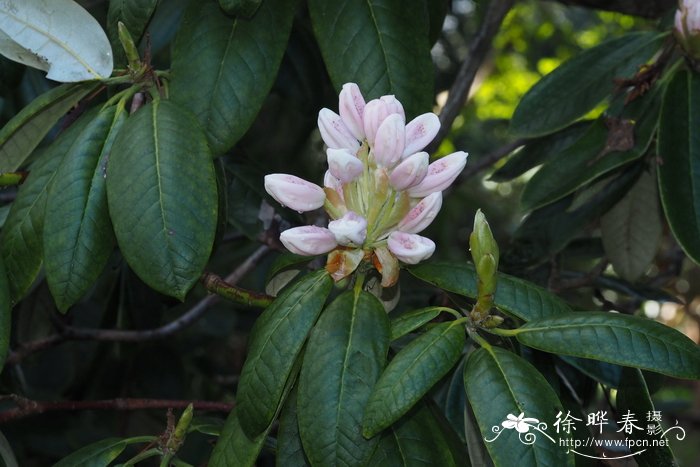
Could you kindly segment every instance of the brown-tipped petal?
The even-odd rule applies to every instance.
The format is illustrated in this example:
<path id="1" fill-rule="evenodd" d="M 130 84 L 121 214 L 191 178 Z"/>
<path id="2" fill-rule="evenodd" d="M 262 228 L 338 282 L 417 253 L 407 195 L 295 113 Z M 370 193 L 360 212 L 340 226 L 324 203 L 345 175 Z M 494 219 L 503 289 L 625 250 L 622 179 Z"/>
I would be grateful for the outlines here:
<path id="1" fill-rule="evenodd" d="M 352 274 L 364 258 L 364 251 L 359 249 L 348 250 L 336 249 L 329 254 L 326 265 L 326 270 L 330 273 L 332 278 L 337 282 Z"/>

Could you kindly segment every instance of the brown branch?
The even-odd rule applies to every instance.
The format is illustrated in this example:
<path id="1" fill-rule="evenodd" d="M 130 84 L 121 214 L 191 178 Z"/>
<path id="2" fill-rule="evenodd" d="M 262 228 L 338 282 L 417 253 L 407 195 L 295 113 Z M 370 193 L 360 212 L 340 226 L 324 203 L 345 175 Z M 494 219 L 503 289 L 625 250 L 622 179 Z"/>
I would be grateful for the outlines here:
<path id="1" fill-rule="evenodd" d="M 185 313 L 173 321 L 157 328 L 145 330 L 129 330 L 78 328 L 58 323 L 59 333 L 42 339 L 21 344 L 17 349 L 8 355 L 6 364 L 15 364 L 33 353 L 58 345 L 69 340 L 86 340 L 132 342 L 143 342 L 167 337 L 189 326 L 202 316 L 206 310 L 222 298 L 218 295 L 211 294 L 203 298 Z M 228 284 L 235 284 L 257 264 L 271 249 L 267 246 L 263 245 L 254 252 L 235 270 L 223 280 Z"/>
<path id="2" fill-rule="evenodd" d="M 657 19 L 661 17 L 672 8 L 676 7 L 678 3 L 677 0 L 582 0 L 555 0 L 566 5 L 597 9 L 622 13 L 646 18 Z"/>
<path id="3" fill-rule="evenodd" d="M 434 152 L 447 135 L 454 121 L 465 104 L 477 72 L 491 49 L 492 40 L 498 31 L 503 20 L 513 4 L 515 0 L 492 0 L 489 5 L 479 31 L 472 41 L 467 57 L 461 65 L 457 75 L 448 95 L 447 100 L 440 114 L 441 127 L 436 137 L 430 145 L 428 152 Z"/>
<path id="4" fill-rule="evenodd" d="M 0 424 L 24 418 L 49 412 L 92 410 L 107 410 L 128 411 L 150 409 L 184 409 L 191 403 L 196 410 L 222 412 L 229 413 L 235 405 L 231 403 L 208 401 L 200 401 L 153 399 L 138 399 L 122 398 L 86 401 L 39 401 L 27 399 L 14 394 L 1 396 L 2 399 L 11 399 L 17 407 L 0 412 Z"/>

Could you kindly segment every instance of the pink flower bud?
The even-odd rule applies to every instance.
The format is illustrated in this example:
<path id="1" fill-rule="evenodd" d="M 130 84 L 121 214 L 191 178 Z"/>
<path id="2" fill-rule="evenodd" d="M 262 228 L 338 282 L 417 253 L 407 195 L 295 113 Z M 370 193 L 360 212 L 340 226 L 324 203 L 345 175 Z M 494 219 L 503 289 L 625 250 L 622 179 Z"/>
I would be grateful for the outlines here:
<path id="1" fill-rule="evenodd" d="M 435 249 L 435 245 L 433 241 L 427 238 L 415 234 L 411 234 L 399 231 L 394 231 L 389 235 L 387 245 L 389 250 L 401 261 L 407 264 L 416 264 L 432 256 Z"/>
<path id="2" fill-rule="evenodd" d="M 337 149 L 344 148 L 349 150 L 354 153 L 360 146 L 360 144 L 347 127 L 340 116 L 327 108 L 323 108 L 319 113 L 318 122 L 318 126 L 323 140 L 329 148 Z"/>
<path id="3" fill-rule="evenodd" d="M 421 150 L 431 142 L 439 131 L 440 125 L 439 117 L 432 113 L 426 113 L 417 117 L 406 125 L 406 138 L 403 156 L 407 156 Z"/>
<path id="4" fill-rule="evenodd" d="M 679 9 L 676 11 L 674 23 L 674 32 L 677 39 L 687 54 L 692 58 L 696 60 L 700 60 L 700 3 L 696 0 L 682 0 L 679 5 Z"/>
<path id="5" fill-rule="evenodd" d="M 363 120 L 363 116 L 365 105 L 365 101 L 357 84 L 353 83 L 344 84 L 339 96 L 339 114 L 348 129 L 356 139 L 361 141 L 365 139 Z"/>
<path id="6" fill-rule="evenodd" d="M 299 255 L 310 256 L 326 253 L 334 249 L 337 245 L 335 237 L 331 231 L 326 228 L 311 225 L 292 228 L 284 231 L 280 235 L 280 239 L 284 246 L 291 252 Z"/>
<path id="7" fill-rule="evenodd" d="M 360 159 L 346 149 L 335 149 L 329 148 L 327 151 L 327 160 L 329 168 L 329 172 L 343 183 L 347 183 L 358 177 L 364 171 L 364 166 Z"/>
<path id="8" fill-rule="evenodd" d="M 464 168 L 466 164 L 467 155 L 464 151 L 459 151 L 439 159 L 429 165 L 427 174 L 423 180 L 417 185 L 409 189 L 408 192 L 411 197 L 418 198 L 424 197 L 434 192 L 441 191 L 450 186 Z"/>
<path id="9" fill-rule="evenodd" d="M 439 212 L 442 204 L 442 193 L 438 191 L 431 194 L 422 200 L 414 207 L 406 215 L 398 224 L 398 229 L 403 232 L 414 234 L 420 232 L 429 226 L 435 218 Z"/>
<path id="10" fill-rule="evenodd" d="M 332 175 L 328 169 L 324 174 L 323 186 L 326 187 L 331 188 L 337 191 L 340 190 L 342 193 L 342 185 L 339 179 Z"/>
<path id="11" fill-rule="evenodd" d="M 392 170 L 390 177 L 390 182 L 394 190 L 401 191 L 414 186 L 421 182 L 428 172 L 429 160 L 429 155 L 425 152 L 419 152 L 406 158 Z"/>
<path id="12" fill-rule="evenodd" d="M 271 174 L 264 177 L 264 186 L 267 192 L 277 201 L 282 205 L 301 212 L 310 211 L 319 208 L 324 205 L 325 197 L 325 193 L 321 187 L 295 176 L 286 174 Z"/>
<path id="13" fill-rule="evenodd" d="M 341 245 L 347 246 L 352 244 L 356 246 L 362 245 L 365 240 L 367 232 L 367 221 L 361 216 L 349 210 L 342 218 L 332 221 L 328 224 L 328 228 L 335 236 L 336 241 Z"/>
<path id="14" fill-rule="evenodd" d="M 373 149 L 374 157 L 377 164 L 386 167 L 392 167 L 398 163 L 403 155 L 405 140 L 405 128 L 403 118 L 397 114 L 390 114 L 382 123 L 379 127 L 376 133 Z"/>
<path id="15" fill-rule="evenodd" d="M 376 134 L 380 126 L 389 115 L 394 114 L 399 114 L 405 123 L 405 117 L 403 108 L 399 102 L 392 96 L 382 96 L 382 98 L 372 100 L 366 104 L 363 115 L 363 120 L 365 135 L 370 146 L 374 146 Z"/>

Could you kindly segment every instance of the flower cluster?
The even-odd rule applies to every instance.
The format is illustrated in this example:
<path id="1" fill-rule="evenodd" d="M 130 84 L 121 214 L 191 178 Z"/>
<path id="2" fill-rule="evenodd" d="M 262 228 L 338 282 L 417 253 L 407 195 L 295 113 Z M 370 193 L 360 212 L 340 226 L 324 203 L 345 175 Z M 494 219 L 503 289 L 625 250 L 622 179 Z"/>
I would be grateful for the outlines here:
<path id="1" fill-rule="evenodd" d="M 327 150 L 328 169 L 322 187 L 289 174 L 273 174 L 265 176 L 265 188 L 270 195 L 283 205 L 301 212 L 324 207 L 331 219 L 327 227 L 305 226 L 288 229 L 281 233 L 280 240 L 291 252 L 302 255 L 316 255 L 330 252 L 326 268 L 337 281 L 349 275 L 365 260 L 371 261 L 381 274 L 383 287 L 393 285 L 398 278 L 399 262 L 415 264 L 430 257 L 436 248 L 434 242 L 418 234 L 432 222 L 441 208 L 443 191 L 453 182 L 465 166 L 467 154 L 459 151 L 429 163 L 428 153 L 420 151 L 436 136 L 440 126 L 438 117 L 432 113 L 422 114 L 406 124 L 404 110 L 400 102 L 390 95 L 366 102 L 356 84 L 350 83 L 344 85 L 339 97 L 339 114 L 325 108 L 319 112 L 318 126 Z"/>
<path id="2" fill-rule="evenodd" d="M 674 32 L 678 41 L 692 59 L 700 60 L 700 2 L 697 0 L 681 0 L 679 3 L 679 8 L 676 12 L 675 17 L 675 27 Z"/>

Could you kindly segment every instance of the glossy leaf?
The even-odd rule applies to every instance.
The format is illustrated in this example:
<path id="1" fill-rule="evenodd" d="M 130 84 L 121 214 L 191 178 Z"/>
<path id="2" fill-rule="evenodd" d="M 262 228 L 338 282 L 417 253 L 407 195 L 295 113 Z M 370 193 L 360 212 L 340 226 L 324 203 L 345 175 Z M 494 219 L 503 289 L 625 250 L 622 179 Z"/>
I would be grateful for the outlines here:
<path id="1" fill-rule="evenodd" d="M 48 2 L 44 0 L 6 0 L 0 6 L 0 53 L 11 59 L 32 67 L 48 72 L 47 79 L 63 82 L 73 82 L 107 78 L 111 75 L 113 66 L 112 53 L 109 42 L 99 23 L 86 10 L 73 0 L 52 0 Z M 79 24 L 79 32 L 75 27 Z"/>
<path id="2" fill-rule="evenodd" d="M 400 351 L 391 361 L 377 382 L 366 406 L 363 418 L 363 435 L 369 438 L 391 425 L 416 404 L 457 362 L 465 344 L 465 330 L 461 324 L 452 321 L 439 324 L 414 340 Z"/>
<path id="3" fill-rule="evenodd" d="M 261 5 L 262 0 L 219 0 L 220 7 L 228 14 L 235 16 L 239 16 L 243 18 L 249 18 L 253 16 Z"/>
<path id="4" fill-rule="evenodd" d="M 527 281 L 501 273 L 498 273 L 498 283 L 494 300 L 495 306 L 507 313 L 527 321 L 533 319 L 549 316 L 571 311 L 567 304 L 557 296 Z M 416 267 L 409 268 L 410 272 L 418 278 L 434 285 L 447 291 L 472 298 L 476 298 L 476 273 L 472 264 L 468 263 L 443 262 L 423 263 Z"/>
<path id="5" fill-rule="evenodd" d="M 182 299 L 200 276 L 210 254 L 216 229 L 218 205 L 215 174 L 211 153 L 195 119 L 191 114 L 170 101 L 155 101 L 146 105 L 128 119 L 119 133 L 110 156 L 107 177 L 107 189 L 109 210 L 119 246 L 127 262 L 140 278 L 157 291 Z"/>
<path id="6" fill-rule="evenodd" d="M 661 238 L 663 227 L 660 217 L 656 179 L 653 173 L 644 170 L 637 182 L 620 201 L 601 217 L 600 224 L 603 244 L 607 256 L 610 260 L 617 274 L 624 279 L 633 281 L 640 277 L 647 269 L 655 257 Z"/>
<path id="7" fill-rule="evenodd" d="M 562 406 L 555 393 L 541 374 L 529 363 L 520 357 L 504 349 L 494 347 L 489 349 L 481 348 L 469 354 L 464 373 L 464 384 L 469 401 L 473 410 L 486 446 L 496 467 L 554 465 L 561 466 L 574 464 L 573 455 L 567 453 L 567 449 L 559 446 L 555 439 L 548 439 L 556 436 L 552 424 L 557 414 L 562 410 Z M 531 426 L 540 428 L 546 435 L 534 429 L 529 430 L 535 437 L 534 444 L 524 444 L 519 437 L 519 431 L 503 428 L 501 424 L 509 414 L 516 416 L 522 413 L 527 417 L 534 418 L 546 424 L 544 428 L 533 422 Z"/>
<path id="8" fill-rule="evenodd" d="M 326 272 L 322 270 L 305 276 L 284 290 L 257 320 L 251 333 L 248 357 L 242 370 L 237 397 L 238 411 L 242 426 L 248 436 L 254 437 L 263 432 L 270 424 L 277 410 L 284 391 L 285 385 L 309 332 L 316 320 L 332 287 L 332 281 Z"/>
<path id="9" fill-rule="evenodd" d="M 0 254 L 5 265 L 9 283 L 11 300 L 13 304 L 23 297 L 38 275 L 42 264 L 43 254 L 43 241 L 42 236 L 47 193 L 65 154 L 92 116 L 92 114 L 87 114 L 77 121 L 46 149 L 41 153 L 30 167 L 30 174 L 20 188 L 10 210 L 0 237 Z"/>
<path id="10" fill-rule="evenodd" d="M 267 429 L 252 440 L 245 433 L 241 427 L 239 419 L 237 414 L 238 410 L 234 409 L 230 413 L 227 418 L 221 433 L 214 448 L 208 465 L 212 467 L 227 467 L 231 466 L 244 467 L 253 467 L 263 446 L 267 433 Z"/>
<path id="11" fill-rule="evenodd" d="M 27 158 L 61 117 L 85 96 L 96 88 L 96 84 L 90 83 L 84 84 L 67 84 L 61 85 L 43 94 L 34 100 L 13 117 L 0 131 L 0 173 L 12 172 L 21 167 Z"/>
<path id="12" fill-rule="evenodd" d="M 115 62 L 119 64 L 126 64 L 126 57 L 118 35 L 118 22 L 122 22 L 131 35 L 133 40 L 137 44 L 142 36 L 155 10 L 158 0 L 110 0 L 107 18 L 107 31 L 114 53 Z"/>
<path id="13" fill-rule="evenodd" d="M 0 259 L 0 372 L 2 371 L 8 351 L 10 342 L 12 323 L 11 319 L 12 305 L 11 307 L 10 291 L 6 271 L 2 259 Z"/>
<path id="14" fill-rule="evenodd" d="M 424 466 L 428 467 L 433 466 L 448 467 L 452 466 L 469 467 L 468 459 L 464 457 L 456 458 L 442 432 L 441 428 L 429 408 L 422 404 L 417 410 L 411 412 L 386 430 L 382 435 L 375 449 L 366 465 L 370 467 L 381 467 L 390 466 L 403 467 Z"/>
<path id="15" fill-rule="evenodd" d="M 136 437 L 124 439 L 118 438 L 109 438 L 87 445 L 56 463 L 53 467 L 84 467 L 107 466 L 122 453 L 129 444 L 144 443 L 155 441 L 155 437 L 151 436 Z"/>
<path id="16" fill-rule="evenodd" d="M 613 79 L 631 76 L 656 53 L 661 43 L 663 36 L 653 32 L 635 32 L 603 43 L 583 52 L 561 65 L 542 79 L 530 89 L 520 102 L 514 113 L 511 123 L 511 131 L 520 136 L 533 137 L 551 133 L 568 125 L 591 110 L 613 91 L 616 85 Z"/>
<path id="17" fill-rule="evenodd" d="M 218 2 L 210 0 L 205 2 L 191 2 L 191 7 L 186 13 L 176 39 L 173 50 L 171 93 L 173 99 L 194 112 L 204 128 L 213 151 L 217 154 L 223 153 L 232 147 L 249 128 L 261 107 L 275 79 L 289 36 L 297 4 L 296 0 L 265 0 L 252 19 L 248 20 L 227 17 L 220 8 Z"/>
<path id="18" fill-rule="evenodd" d="M 277 436 L 276 465 L 279 467 L 307 467 L 311 465 L 308 460 L 304 451 L 299 431 L 298 419 L 297 394 L 294 389 L 287 399 L 280 415 L 279 426 Z"/>
<path id="19" fill-rule="evenodd" d="M 650 414 L 659 409 L 655 408 L 641 370 L 632 368 L 624 368 L 622 383 L 616 394 L 616 406 L 619 414 L 630 412 L 640 417 L 644 414 Z M 663 465 L 668 466 L 678 465 L 669 446 L 658 445 L 658 440 L 663 438 L 660 433 L 653 435 L 646 430 L 632 430 L 632 433 L 627 434 L 627 439 L 631 438 L 647 448 L 641 451 L 634 459 L 640 467 L 654 467 Z M 658 422 L 648 421 L 647 426 Z M 670 431 L 672 437 L 674 432 Z"/>
<path id="20" fill-rule="evenodd" d="M 362 414 L 375 384 L 384 367 L 389 346 L 390 326 L 385 310 L 376 297 L 367 292 L 347 291 L 332 302 L 322 314 L 310 335 L 301 369 L 298 385 L 298 406 L 299 428 L 305 451 L 312 465 L 363 465 L 378 439 L 366 440 L 361 433 Z"/>
<path id="21" fill-rule="evenodd" d="M 441 307 L 427 307 L 403 313 L 395 318 L 391 320 L 391 340 L 393 341 L 417 329 L 436 318 L 442 310 Z"/>
<path id="22" fill-rule="evenodd" d="M 429 28 L 424 2 L 418 0 L 372 0 L 368 1 L 344 0 L 330 2 L 325 0 L 310 0 L 308 4 L 314 31 L 329 74 L 334 85 L 339 90 L 345 82 L 354 82 L 358 84 L 365 97 L 369 99 L 388 94 L 395 94 L 398 100 L 402 102 L 409 117 L 431 110 L 433 95 L 433 69 L 430 55 Z"/>
<path id="23" fill-rule="evenodd" d="M 517 338 L 522 344 L 548 352 L 594 359 L 606 362 L 645 369 L 680 378 L 700 379 L 700 348 L 685 335 L 672 328 L 648 319 L 616 313 L 594 312 L 579 312 L 559 315 L 529 322 L 517 330 Z"/>
<path id="24" fill-rule="evenodd" d="M 112 251 L 115 242 L 107 207 L 106 180 L 107 159 L 113 143 L 127 116 L 123 107 L 111 107 L 102 111 L 88 124 L 68 150 L 57 172 L 47 200 L 43 240 L 47 282 L 59 309 L 64 312 L 87 292 L 102 271 Z"/>
<path id="25" fill-rule="evenodd" d="M 696 263 L 700 263 L 700 134 L 697 130 L 696 122 L 700 121 L 700 78 L 697 74 L 681 69 L 673 77 L 667 87 L 661 111 L 658 141 L 658 154 L 663 163 L 659 165 L 658 173 L 660 194 L 665 214 L 674 235 L 683 249 Z"/>

